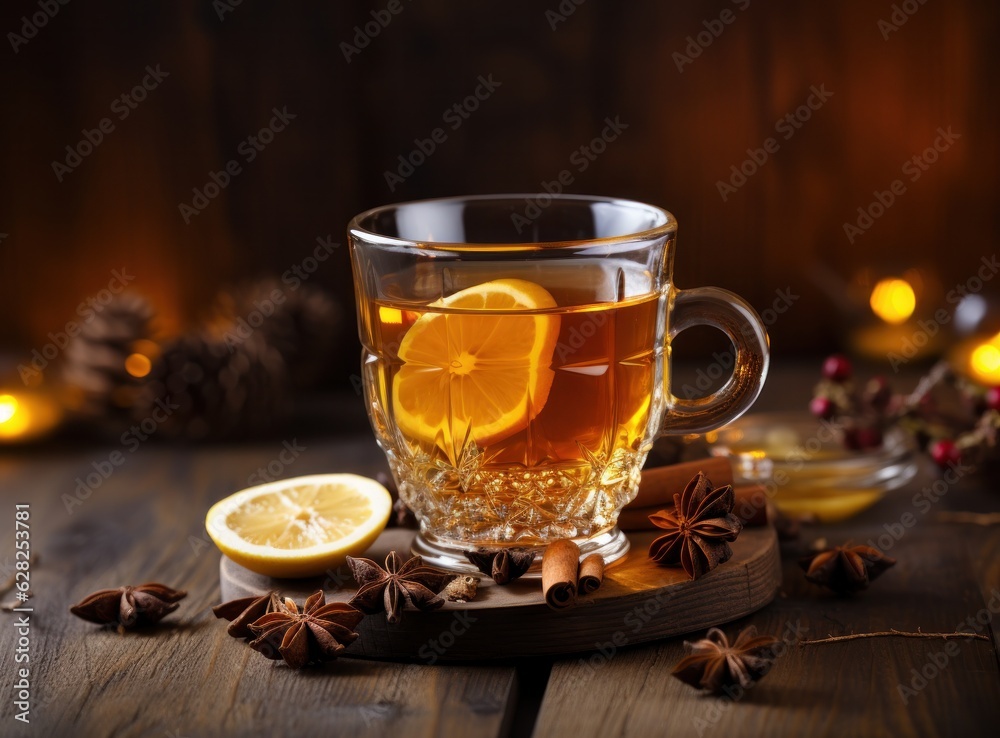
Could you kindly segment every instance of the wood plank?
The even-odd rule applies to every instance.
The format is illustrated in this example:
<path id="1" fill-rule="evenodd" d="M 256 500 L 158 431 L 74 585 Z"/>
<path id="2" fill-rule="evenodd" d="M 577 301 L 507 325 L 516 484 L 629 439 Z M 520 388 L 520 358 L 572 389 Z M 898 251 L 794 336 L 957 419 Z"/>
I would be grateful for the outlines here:
<path id="1" fill-rule="evenodd" d="M 996 625 L 1000 610 L 1000 526 L 996 525 L 976 530 L 967 525 L 955 526 L 955 534 L 962 536 L 967 540 L 970 560 L 973 564 L 973 572 L 978 582 L 985 612 L 981 613 L 984 620 L 989 613 L 991 627 L 984 629 L 992 639 L 995 651 L 1000 659 L 1000 628 Z M 997 507 L 996 492 L 991 492 L 982 506 L 991 511 L 995 511 Z"/>
<path id="2" fill-rule="evenodd" d="M 211 503 L 245 484 L 248 476 L 283 449 L 279 441 L 252 445 L 185 448 L 151 446 L 141 448 L 96 489 L 83 505 L 68 516 L 59 495 L 72 489 L 70 481 L 108 453 L 103 448 L 67 454 L 28 453 L 0 462 L 0 517 L 12 515 L 13 503 L 31 499 L 33 544 L 42 557 L 33 574 L 31 669 L 33 692 L 32 729 L 41 735 L 190 736 L 247 735 L 314 734 L 332 729 L 354 735 L 449 735 L 463 733 L 502 736 L 511 717 L 518 684 L 514 667 L 454 667 L 366 662 L 344 659 L 320 669 L 297 672 L 260 657 L 243 643 L 229 637 L 209 608 L 219 601 L 217 553 L 202 540 L 204 515 Z M 184 588 L 190 593 L 176 613 L 152 630 L 121 635 L 72 618 L 66 608 L 94 589 L 153 580 Z M 381 454 L 367 436 L 358 440 L 320 443 L 304 442 L 306 449 L 285 474 L 337 469 L 372 474 L 383 463 Z M 12 627 L 0 632 L 0 674 L 14 674 Z M 0 557 L 13 550 L 13 524 L 0 521 Z M 13 707 L 7 699 L 0 708 L 0 722 L 11 722 Z"/>
<path id="3" fill-rule="evenodd" d="M 702 696 L 669 675 L 684 651 L 679 639 L 652 646 L 607 650 L 611 658 L 598 654 L 555 664 L 536 727 L 536 735 L 547 735 L 556 729 L 578 735 L 674 735 L 865 736 L 994 735 L 1000 712 L 1000 671 L 994 649 L 984 641 L 954 641 L 955 654 L 938 670 L 929 655 L 943 651 L 944 641 L 892 638 L 790 648 L 765 679 L 736 703 Z M 752 622 L 763 632 L 779 635 L 805 628 L 805 638 L 889 629 L 951 632 L 984 607 L 984 595 L 962 533 L 926 520 L 906 533 L 890 551 L 900 562 L 861 596 L 844 600 L 806 583 L 793 555 L 785 559 L 783 595 L 763 611 L 725 628 L 729 634 Z M 884 532 L 883 522 L 893 521 L 907 506 L 909 495 L 878 506 L 857 522 L 822 528 L 822 534 L 834 543 L 850 537 L 863 542 Z M 914 670 L 926 669 L 935 676 L 904 704 L 898 685 L 910 685 Z M 991 565 L 989 577 L 995 582 L 996 565 Z"/>

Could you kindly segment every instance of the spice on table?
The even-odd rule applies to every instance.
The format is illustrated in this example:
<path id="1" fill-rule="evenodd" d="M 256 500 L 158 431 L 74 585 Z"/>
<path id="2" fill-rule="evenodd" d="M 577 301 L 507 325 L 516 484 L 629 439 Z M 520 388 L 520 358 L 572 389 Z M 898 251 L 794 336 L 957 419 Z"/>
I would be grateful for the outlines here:
<path id="1" fill-rule="evenodd" d="M 534 553 L 523 549 L 507 548 L 500 549 L 479 549 L 465 552 L 465 557 L 483 573 L 491 577 L 498 585 L 503 585 L 520 577 L 528 571 L 534 561 Z"/>
<path id="2" fill-rule="evenodd" d="M 835 546 L 801 558 L 799 563 L 806 572 L 805 576 L 810 581 L 818 585 L 824 586 L 840 594 L 851 594 L 866 589 L 871 581 L 875 579 L 896 563 L 895 559 L 886 556 L 877 549 L 864 545 L 857 546 Z"/>
<path id="3" fill-rule="evenodd" d="M 774 518 L 773 525 L 778 537 L 779 542 L 785 543 L 799 540 L 803 524 L 815 522 L 815 516 L 809 514 L 792 516 L 783 514 L 779 510 Z"/>
<path id="4" fill-rule="evenodd" d="M 604 577 L 605 563 L 603 558 L 600 554 L 594 553 L 584 558 L 580 565 L 578 583 L 578 590 L 579 594 L 586 595 L 590 594 L 597 590 L 601 585 Z"/>
<path id="5" fill-rule="evenodd" d="M 725 634 L 718 628 L 711 628 L 703 639 L 693 642 L 685 642 L 684 646 L 688 653 L 673 669 L 672 675 L 693 687 L 709 691 L 714 694 L 733 694 L 737 688 L 746 689 L 762 678 L 770 670 L 775 658 L 775 646 L 779 640 L 771 636 L 758 636 L 755 626 L 750 626 L 740 632 L 734 642 L 730 644 Z"/>
<path id="6" fill-rule="evenodd" d="M 733 552 L 728 543 L 734 541 L 742 529 L 742 522 L 732 511 L 735 500 L 732 485 L 715 487 L 704 473 L 698 472 L 681 493 L 674 496 L 674 508 L 651 515 L 649 521 L 668 532 L 651 542 L 648 555 L 659 564 L 670 566 L 681 566 L 693 581 L 731 558 Z"/>
<path id="7" fill-rule="evenodd" d="M 576 601 L 580 551 L 576 543 L 568 539 L 560 539 L 549 544 L 544 550 L 542 562 L 542 578 L 543 594 L 546 602 L 552 609 L 563 609 L 573 606 Z"/>
<path id="8" fill-rule="evenodd" d="M 268 613 L 279 610 L 282 606 L 281 601 L 275 591 L 270 591 L 260 596 L 252 596 L 238 599 L 216 605 L 212 609 L 216 617 L 230 621 L 227 632 L 230 636 L 240 638 L 252 638 L 254 635 L 250 628 L 251 624 Z"/>
<path id="9" fill-rule="evenodd" d="M 445 586 L 443 590 L 439 593 L 442 598 L 448 601 L 463 603 L 468 602 L 474 599 L 478 591 L 479 578 L 471 575 L 462 575 L 457 577 Z"/>
<path id="10" fill-rule="evenodd" d="M 71 613 L 85 620 L 100 624 L 117 624 L 120 631 L 154 624 L 179 607 L 178 602 L 186 596 L 186 591 L 176 590 L 161 583 L 148 583 L 135 586 L 126 586 L 94 592 L 70 608 Z"/>
<path id="11" fill-rule="evenodd" d="M 406 561 L 396 551 L 391 551 L 385 559 L 385 569 L 369 559 L 346 557 L 359 588 L 350 604 L 367 614 L 374 614 L 385 611 L 388 623 L 398 623 L 404 605 L 409 605 L 419 610 L 428 611 L 441 607 L 445 601 L 438 593 L 458 575 L 425 565 L 420 556 L 414 556 Z"/>
<path id="12" fill-rule="evenodd" d="M 291 599 L 287 599 L 278 609 L 264 615 L 249 626 L 256 637 L 249 645 L 271 660 L 283 659 L 291 668 L 298 669 L 310 663 L 319 663 L 335 660 L 340 651 L 359 637 L 354 629 L 364 616 L 361 612 L 347 604 L 339 602 L 326 603 L 323 591 L 319 589 L 309 597 L 301 611 Z"/>

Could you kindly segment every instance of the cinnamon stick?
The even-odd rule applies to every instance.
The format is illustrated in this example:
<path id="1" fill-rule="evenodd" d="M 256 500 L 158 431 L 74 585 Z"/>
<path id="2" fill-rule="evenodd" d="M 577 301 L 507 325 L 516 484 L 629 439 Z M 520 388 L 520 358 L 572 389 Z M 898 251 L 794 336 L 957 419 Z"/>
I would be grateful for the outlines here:
<path id="1" fill-rule="evenodd" d="M 766 486 L 761 484 L 734 485 L 735 503 L 732 511 L 743 521 L 744 525 L 753 527 L 767 525 L 770 519 L 774 518 L 774 513 L 769 511 L 770 506 L 769 501 L 770 500 Z"/>
<path id="2" fill-rule="evenodd" d="M 578 592 L 583 595 L 587 595 L 592 593 L 600 587 L 603 581 L 605 565 L 604 559 L 600 554 L 594 553 L 586 557 L 582 562 L 579 569 Z"/>
<path id="3" fill-rule="evenodd" d="M 576 543 L 568 539 L 560 539 L 549 544 L 543 553 L 542 566 L 542 584 L 545 601 L 552 609 L 562 609 L 573 606 L 576 600 L 580 550 Z"/>
<path id="4" fill-rule="evenodd" d="M 766 487 L 757 484 L 735 486 L 734 491 L 736 500 L 733 511 L 747 526 L 754 527 L 766 525 L 768 521 Z M 619 515 L 618 524 L 621 529 L 626 531 L 653 530 L 657 528 L 648 520 L 648 516 L 664 509 L 673 508 L 673 499 L 668 502 L 644 507 L 635 507 L 633 503 L 628 505 Z"/>
<path id="5" fill-rule="evenodd" d="M 643 470 L 638 493 L 635 499 L 630 503 L 630 507 L 647 507 L 657 505 L 662 506 L 673 505 L 673 496 L 683 491 L 686 486 L 699 472 L 703 472 L 716 488 L 733 483 L 733 472 L 729 460 L 721 457 L 709 457 L 700 460 L 647 469 Z"/>

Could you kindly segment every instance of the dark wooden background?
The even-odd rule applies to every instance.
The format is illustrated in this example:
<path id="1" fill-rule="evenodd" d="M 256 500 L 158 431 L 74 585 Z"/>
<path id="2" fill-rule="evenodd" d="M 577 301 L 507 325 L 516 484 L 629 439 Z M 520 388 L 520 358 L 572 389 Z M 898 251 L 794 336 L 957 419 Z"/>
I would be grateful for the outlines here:
<path id="1" fill-rule="evenodd" d="M 866 268 L 874 274 L 922 266 L 946 287 L 973 274 L 981 256 L 993 254 L 1000 232 L 995 196 L 998 189 L 1000 5 L 982 0 L 927 3 L 886 39 L 878 24 L 893 13 L 889 0 L 832 3 L 723 1 L 678 3 L 587 1 L 551 29 L 558 2 L 401 2 L 403 10 L 348 63 L 339 47 L 386 2 L 241 3 L 219 17 L 220 2 L 70 2 L 16 52 L 0 43 L 0 233 L 8 234 L 0 243 L 0 345 L 28 350 L 69 319 L 80 300 L 106 286 L 111 269 L 125 267 L 136 274 L 135 288 L 153 298 L 166 332 L 191 324 L 220 284 L 264 273 L 280 273 L 305 258 L 318 235 L 341 239 L 347 219 L 358 210 L 391 201 L 452 194 L 535 190 L 569 166 L 571 153 L 601 131 L 605 116 L 618 116 L 629 127 L 568 189 L 636 198 L 669 207 L 682 223 L 677 269 L 679 285 L 715 284 L 740 292 L 763 311 L 786 286 L 802 299 L 770 329 L 777 354 L 830 349 L 844 323 L 835 297 Z M 110 102 L 141 80 L 146 65 L 160 64 L 170 75 L 78 168 L 58 183 L 50 164 L 108 114 Z M 188 226 L 178 208 L 281 106 L 298 117 Z M 943 125 L 962 136 L 855 244 L 846 239 L 842 226 L 899 176 L 903 162 L 930 145 Z M 473 92 L 479 75 L 491 75 L 502 85 L 407 181 L 390 191 L 383 174 L 440 124 L 444 110 Z M 835 94 L 750 180 L 724 203 L 715 184 L 775 132 L 775 122 L 803 104 L 814 84 Z M 344 248 L 313 277 L 351 309 L 350 270 Z M 673 58 L 727 8 L 736 17 L 682 72 Z M 36 0 L 14 0 L 0 9 L 0 31 L 20 33 L 23 16 L 38 11 Z M 344 338 L 342 385 L 357 362 L 352 326 Z M 939 291 L 924 308 L 943 306 Z"/>

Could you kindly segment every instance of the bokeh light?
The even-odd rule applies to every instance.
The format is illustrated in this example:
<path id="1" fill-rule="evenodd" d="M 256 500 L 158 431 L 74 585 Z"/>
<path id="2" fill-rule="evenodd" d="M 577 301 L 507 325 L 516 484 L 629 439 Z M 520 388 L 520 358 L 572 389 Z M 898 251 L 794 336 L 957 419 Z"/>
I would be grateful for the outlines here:
<path id="1" fill-rule="evenodd" d="M 6 423 L 14 417 L 18 409 L 18 402 L 16 398 L 8 394 L 0 395 L 0 423 Z"/>
<path id="2" fill-rule="evenodd" d="M 151 370 L 152 366 L 151 360 L 143 354 L 139 353 L 131 353 L 125 360 L 125 369 L 132 377 L 141 378 L 147 376 Z"/>
<path id="3" fill-rule="evenodd" d="M 891 324 L 897 324 L 905 322 L 914 312 L 916 305 L 916 297 L 913 288 L 907 281 L 897 278 L 888 278 L 880 281 L 876 284 L 871 294 L 870 303 L 873 312 L 883 320 Z"/>
<path id="4" fill-rule="evenodd" d="M 976 347 L 970 355 L 970 369 L 974 378 L 983 384 L 990 385 L 1000 384 L 1000 333 L 988 341 Z"/>

